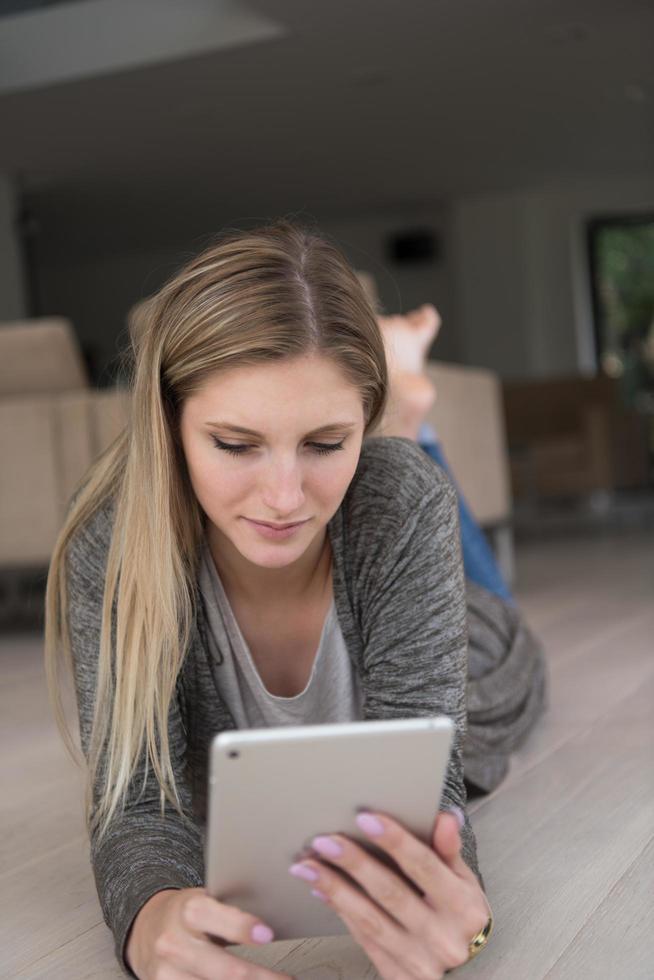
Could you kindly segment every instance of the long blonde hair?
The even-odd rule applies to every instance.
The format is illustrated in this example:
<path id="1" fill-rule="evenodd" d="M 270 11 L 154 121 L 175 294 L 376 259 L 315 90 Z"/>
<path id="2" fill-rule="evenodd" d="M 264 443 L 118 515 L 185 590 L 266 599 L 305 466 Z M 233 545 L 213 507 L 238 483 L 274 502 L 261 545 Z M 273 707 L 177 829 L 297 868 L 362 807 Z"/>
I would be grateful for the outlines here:
<path id="1" fill-rule="evenodd" d="M 91 467 L 72 503 L 54 550 L 47 584 L 45 644 L 47 678 L 56 719 L 70 753 L 82 762 L 68 728 L 61 698 L 60 666 L 72 671 L 73 661 L 68 624 L 66 563 L 69 545 L 101 506 L 111 500 L 115 511 L 105 576 L 94 712 L 87 759 L 86 817 L 89 831 L 103 836 L 116 809 L 123 803 L 145 747 L 145 772 L 151 764 L 160 786 L 162 814 L 167 800 L 181 812 L 168 745 L 168 713 L 194 621 L 196 565 L 204 519 L 191 487 L 177 434 L 181 405 L 217 370 L 316 352 L 331 357 L 362 394 L 367 436 L 381 419 L 387 397 L 387 377 L 383 343 L 374 313 L 357 278 L 338 249 L 316 233 L 282 222 L 251 231 L 230 233 L 193 259 L 147 302 L 130 325 L 133 365 L 130 421 L 122 435 Z"/>

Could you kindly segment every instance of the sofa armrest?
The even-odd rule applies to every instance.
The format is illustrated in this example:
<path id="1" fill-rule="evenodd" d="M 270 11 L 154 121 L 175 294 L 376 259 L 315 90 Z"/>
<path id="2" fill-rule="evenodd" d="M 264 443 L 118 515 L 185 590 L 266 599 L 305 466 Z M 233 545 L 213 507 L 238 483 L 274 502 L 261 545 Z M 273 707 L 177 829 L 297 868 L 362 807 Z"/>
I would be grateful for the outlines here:
<path id="1" fill-rule="evenodd" d="M 84 389 L 56 394 L 23 395 L 0 399 L 0 453 L 7 462 L 0 485 L 0 567 L 23 567 L 46 566 L 73 493 L 91 464 L 118 435 L 127 421 L 128 397 L 123 390 L 97 391 Z"/>
<path id="2" fill-rule="evenodd" d="M 0 401 L 0 453 L 4 461 L 2 478 L 0 482 L 0 567 L 15 567 L 47 566 L 60 524 L 60 474 L 55 433 L 58 423 L 53 410 L 53 399 L 47 395 L 5 398 Z"/>
<path id="3" fill-rule="evenodd" d="M 2 397 L 47 394 L 76 390 L 88 387 L 88 376 L 71 322 L 64 317 L 46 317 L 37 319 L 0 323 L 0 393 Z"/>
<path id="4" fill-rule="evenodd" d="M 117 437 L 126 425 L 130 396 L 122 389 L 90 390 L 62 395 L 54 400 L 54 410 L 60 421 L 56 431 L 57 446 L 60 474 L 60 497 L 63 502 L 61 516 L 63 518 L 71 497 L 90 466 Z"/>
<path id="5" fill-rule="evenodd" d="M 483 369 L 431 361 L 427 364 L 427 373 L 437 388 L 437 399 L 426 420 L 436 431 L 454 476 L 476 519 L 483 526 L 499 525 L 511 519 L 512 510 L 505 428 L 500 380 L 493 372 Z"/>
<path id="6" fill-rule="evenodd" d="M 127 389 L 117 388 L 94 391 L 90 393 L 89 405 L 94 443 L 94 457 L 99 456 L 120 434 L 127 424 L 130 402 L 130 397 Z"/>

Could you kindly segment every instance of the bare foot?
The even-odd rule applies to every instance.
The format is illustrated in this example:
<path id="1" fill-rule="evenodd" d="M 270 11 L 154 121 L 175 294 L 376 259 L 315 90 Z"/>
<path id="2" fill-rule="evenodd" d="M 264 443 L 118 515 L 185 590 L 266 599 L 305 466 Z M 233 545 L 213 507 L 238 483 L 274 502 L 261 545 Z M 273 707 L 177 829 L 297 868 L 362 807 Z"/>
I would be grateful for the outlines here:
<path id="1" fill-rule="evenodd" d="M 403 371 L 415 374 L 422 374 L 424 370 L 424 363 L 427 353 L 441 326 L 441 318 L 433 304 L 426 304 L 404 315 L 386 316 L 379 316 L 378 321 L 385 344 L 387 360 L 390 372 Z"/>
<path id="2" fill-rule="evenodd" d="M 429 348 L 441 325 L 441 318 L 433 305 L 427 304 L 407 314 L 387 317 L 380 316 L 378 320 L 385 344 L 389 374 L 389 403 L 380 427 L 380 434 L 402 436 L 415 440 L 421 424 L 436 398 L 435 387 L 424 372 L 424 362 Z"/>

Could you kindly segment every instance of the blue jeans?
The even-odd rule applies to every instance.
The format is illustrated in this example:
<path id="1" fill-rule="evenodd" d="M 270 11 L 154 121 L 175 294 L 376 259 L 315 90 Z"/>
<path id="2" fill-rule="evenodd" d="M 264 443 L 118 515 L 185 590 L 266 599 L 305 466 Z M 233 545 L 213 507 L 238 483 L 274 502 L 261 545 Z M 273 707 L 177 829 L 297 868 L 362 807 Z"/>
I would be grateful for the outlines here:
<path id="1" fill-rule="evenodd" d="M 483 532 L 475 520 L 453 477 L 435 433 L 427 426 L 422 426 L 418 436 L 418 443 L 424 451 L 447 472 L 457 491 L 458 498 L 461 540 L 464 569 L 466 576 L 477 584 L 506 600 L 512 602 L 513 598 L 498 566 L 493 552 Z"/>

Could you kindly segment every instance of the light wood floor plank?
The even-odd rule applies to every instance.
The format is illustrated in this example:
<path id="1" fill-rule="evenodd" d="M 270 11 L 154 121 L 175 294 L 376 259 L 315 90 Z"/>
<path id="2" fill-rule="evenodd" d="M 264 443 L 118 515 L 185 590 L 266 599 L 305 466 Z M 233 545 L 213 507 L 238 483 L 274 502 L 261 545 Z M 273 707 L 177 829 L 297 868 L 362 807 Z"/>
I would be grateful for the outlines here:
<path id="1" fill-rule="evenodd" d="M 552 683 L 551 706 L 541 724 L 514 758 L 510 774 L 496 792 L 471 804 L 471 818 L 479 841 L 480 861 L 496 916 L 496 929 L 487 951 L 454 975 L 487 980 L 647 980 L 654 976 L 654 955 L 644 939 L 652 933 L 654 862 L 654 769 L 650 763 L 654 747 L 654 534 L 629 532 L 593 538 L 550 539 L 518 546 L 519 600 L 546 645 Z M 0 975 L 28 980 L 116 980 L 123 975 L 114 958 L 112 938 L 102 920 L 91 871 L 81 805 L 81 775 L 66 757 L 50 715 L 43 679 L 41 639 L 37 636 L 0 636 L 0 735 L 2 739 L 0 815 Z M 243 954 L 295 974 L 301 980 L 373 980 L 378 976 L 361 951 L 346 937 L 274 945 Z"/>
<path id="2" fill-rule="evenodd" d="M 14 974 L 17 980 L 71 980 L 124 980 L 125 974 L 118 965 L 113 949 L 113 939 L 103 922 L 92 927 L 72 941 L 63 943 L 53 952 L 42 957 Z"/>
<path id="3" fill-rule="evenodd" d="M 653 641 L 654 631 L 654 612 L 647 611 L 639 616 L 630 624 L 608 632 L 603 638 L 571 651 L 570 655 L 553 661 L 549 658 L 550 704 L 538 727 L 532 732 L 527 743 L 514 754 L 508 776 L 496 791 L 470 803 L 471 811 L 488 805 L 497 794 L 504 792 L 525 772 L 543 762 L 550 753 L 561 748 L 568 740 L 613 709 L 619 710 L 620 703 L 639 688 L 654 671 Z"/>
<path id="4" fill-rule="evenodd" d="M 47 854 L 3 876 L 0 891 L 0 976 L 10 977 L 98 924 L 102 919 L 89 861 L 88 839 L 84 835 L 61 846 L 53 845 Z"/>
<path id="5" fill-rule="evenodd" d="M 612 717 L 605 718 L 571 741 L 496 797 L 494 805 L 481 808 L 472 816 L 491 903 L 499 914 L 493 945 L 484 952 L 484 964 L 466 966 L 461 975 L 479 976 L 487 980 L 503 980 L 507 977 L 544 978 L 586 922 L 589 914 L 607 895 L 651 839 L 654 822 L 654 789 L 651 762 L 654 739 L 654 678 L 623 703 Z M 580 980 L 573 972 L 565 980 Z"/>
<path id="6" fill-rule="evenodd" d="M 592 912 L 587 921 L 546 976 L 546 980 L 569 980 L 574 977 L 611 978 L 624 978 L 628 980 L 651 980 L 654 975 L 654 952 L 650 940 L 654 933 L 654 839 L 652 839 L 600 905 Z"/>

